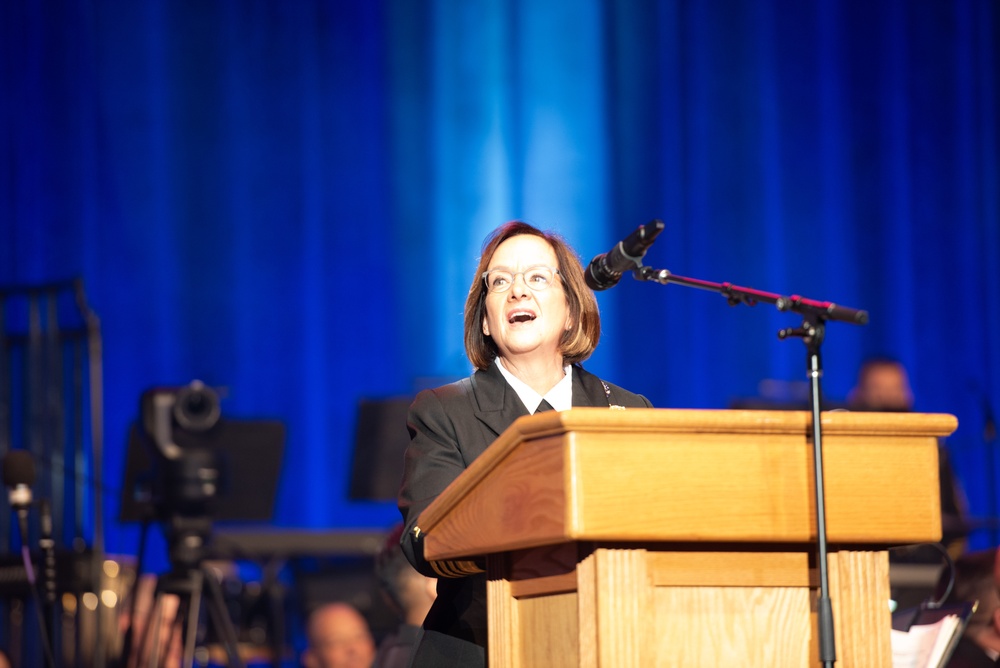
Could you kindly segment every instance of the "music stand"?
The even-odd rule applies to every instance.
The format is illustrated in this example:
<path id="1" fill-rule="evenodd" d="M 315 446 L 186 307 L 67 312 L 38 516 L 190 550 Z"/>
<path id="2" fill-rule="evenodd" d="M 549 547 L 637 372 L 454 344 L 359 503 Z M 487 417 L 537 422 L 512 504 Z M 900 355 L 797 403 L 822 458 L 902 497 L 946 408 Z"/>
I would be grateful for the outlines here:
<path id="1" fill-rule="evenodd" d="M 285 429 L 281 422 L 221 419 L 213 430 L 197 434 L 181 431 L 175 433 L 176 444 L 184 448 L 200 445 L 211 449 L 218 454 L 224 469 L 220 491 L 211 502 L 211 513 L 214 521 L 271 521 L 283 457 Z M 137 424 L 133 423 L 129 435 L 119 517 L 120 522 L 146 521 L 155 515 L 149 487 L 152 483 L 153 461 L 142 439 Z"/>
<path id="2" fill-rule="evenodd" d="M 364 399 L 359 402 L 349 489 L 349 499 L 353 501 L 396 501 L 403 473 L 404 453 L 410 441 L 406 425 L 407 413 L 413 397 L 398 397 L 382 399 Z"/>

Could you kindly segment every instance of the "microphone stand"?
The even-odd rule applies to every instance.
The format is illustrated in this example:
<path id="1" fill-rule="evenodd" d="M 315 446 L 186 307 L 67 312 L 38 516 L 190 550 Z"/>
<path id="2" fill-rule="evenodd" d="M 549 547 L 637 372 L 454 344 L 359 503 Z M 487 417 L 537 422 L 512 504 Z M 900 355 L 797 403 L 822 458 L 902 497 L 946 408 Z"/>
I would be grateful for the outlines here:
<path id="1" fill-rule="evenodd" d="M 46 499 L 41 499 L 39 503 L 40 511 L 40 537 L 38 542 L 42 555 L 41 601 L 48 641 L 54 656 L 57 650 L 56 643 L 56 627 L 57 573 L 55 543 L 53 536 L 53 521 L 50 502 Z"/>
<path id="2" fill-rule="evenodd" d="M 810 380 L 814 466 L 814 477 L 820 592 L 817 609 L 819 652 L 820 661 L 826 668 L 832 668 L 836 660 L 835 636 L 829 584 L 822 445 L 821 390 L 822 367 L 820 350 L 825 334 L 826 321 L 832 320 L 862 325 L 868 323 L 868 315 L 866 311 L 809 299 L 796 295 L 788 297 L 725 283 L 717 283 L 674 275 L 664 269 L 654 269 L 637 263 L 633 273 L 637 280 L 656 282 L 664 285 L 673 283 L 715 292 L 725 297 L 731 306 L 742 304 L 753 306 L 761 302 L 774 304 L 779 310 L 797 313 L 804 318 L 800 327 L 783 329 L 778 332 L 779 339 L 795 337 L 803 340 L 807 348 L 807 374 Z"/>
<path id="3" fill-rule="evenodd" d="M 27 578 L 30 594 L 34 600 L 41 647 L 46 666 L 50 668 L 57 668 L 51 643 L 50 623 L 46 616 L 46 608 L 38 588 L 38 584 L 30 552 L 28 524 L 28 507 L 24 505 L 16 508 L 21 546 L 21 554 Z"/>

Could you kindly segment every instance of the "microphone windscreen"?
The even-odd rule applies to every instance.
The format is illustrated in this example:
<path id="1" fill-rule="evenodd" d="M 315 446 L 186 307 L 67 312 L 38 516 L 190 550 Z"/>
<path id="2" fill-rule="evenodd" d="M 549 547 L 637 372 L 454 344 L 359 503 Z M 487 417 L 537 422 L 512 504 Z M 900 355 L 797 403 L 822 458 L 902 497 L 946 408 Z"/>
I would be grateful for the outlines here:
<path id="1" fill-rule="evenodd" d="M 24 450 L 11 450 L 4 456 L 2 464 L 2 474 L 4 485 L 10 489 L 21 485 L 32 486 L 36 476 L 34 462 L 31 454 Z"/>

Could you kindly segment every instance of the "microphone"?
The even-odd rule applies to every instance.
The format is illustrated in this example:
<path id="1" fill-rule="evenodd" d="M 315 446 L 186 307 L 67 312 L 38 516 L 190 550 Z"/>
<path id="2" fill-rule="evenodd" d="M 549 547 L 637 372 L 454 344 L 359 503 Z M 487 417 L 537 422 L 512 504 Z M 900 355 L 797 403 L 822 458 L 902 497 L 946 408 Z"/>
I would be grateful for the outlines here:
<path id="1" fill-rule="evenodd" d="M 653 242 L 655 238 L 665 228 L 662 220 L 655 219 L 645 225 L 638 228 L 624 240 L 620 242 L 607 253 L 595 256 L 588 266 L 585 272 L 585 282 L 592 290 L 599 291 L 613 287 L 618 283 L 623 273 L 640 266 L 640 261 Z"/>
<path id="2" fill-rule="evenodd" d="M 32 501 L 32 487 L 36 476 L 33 458 L 29 452 L 22 450 L 9 450 L 4 457 L 2 464 L 2 476 L 4 485 L 8 488 L 8 499 L 11 507 L 19 512 L 26 512 Z"/>
<path id="3" fill-rule="evenodd" d="M 30 453 L 24 450 L 10 450 L 4 455 L 2 463 L 2 477 L 4 485 L 8 488 L 8 497 L 10 508 L 16 511 L 22 546 L 22 555 L 24 559 L 29 583 L 34 587 L 35 579 L 27 545 L 28 535 L 28 513 L 32 500 L 32 487 L 36 476 L 33 458 Z"/>
<path id="4" fill-rule="evenodd" d="M 24 450 L 10 450 L 3 456 L 2 467 L 2 477 L 4 485 L 8 488 L 9 505 L 16 510 L 21 541 L 21 554 L 27 581 L 36 604 L 35 608 L 38 619 L 40 638 L 46 666 L 55 667 L 53 650 L 49 639 L 52 638 L 52 606 L 47 599 L 44 603 L 36 587 L 36 577 L 28 543 L 28 514 L 32 499 L 31 487 L 35 481 L 36 475 L 34 461 L 30 453 Z M 44 542 L 41 546 L 46 552 L 46 575 L 54 575 L 54 543 L 47 546 Z M 43 531 L 47 531 L 46 537 L 51 543 L 51 514 L 46 512 L 48 525 L 43 524 Z M 50 584 L 53 588 L 51 598 L 54 602 L 54 576 Z"/>

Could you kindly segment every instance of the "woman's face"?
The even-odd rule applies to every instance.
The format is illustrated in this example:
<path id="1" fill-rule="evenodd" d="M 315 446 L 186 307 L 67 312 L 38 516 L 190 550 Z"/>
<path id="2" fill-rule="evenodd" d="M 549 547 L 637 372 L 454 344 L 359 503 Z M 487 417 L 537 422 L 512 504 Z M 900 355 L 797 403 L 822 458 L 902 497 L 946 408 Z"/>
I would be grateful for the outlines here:
<path id="1" fill-rule="evenodd" d="M 545 239 L 534 235 L 519 235 L 507 239 L 498 246 L 489 263 L 487 271 L 502 269 L 515 274 L 509 288 L 503 292 L 486 292 L 485 315 L 482 325 L 484 334 L 491 337 L 496 344 L 501 358 L 508 360 L 534 354 L 558 356 L 561 362 L 560 342 L 563 333 L 573 326 L 561 279 L 556 275 L 545 290 L 535 290 L 525 282 L 532 279 L 519 272 L 539 266 L 559 269 L 555 251 Z"/>

